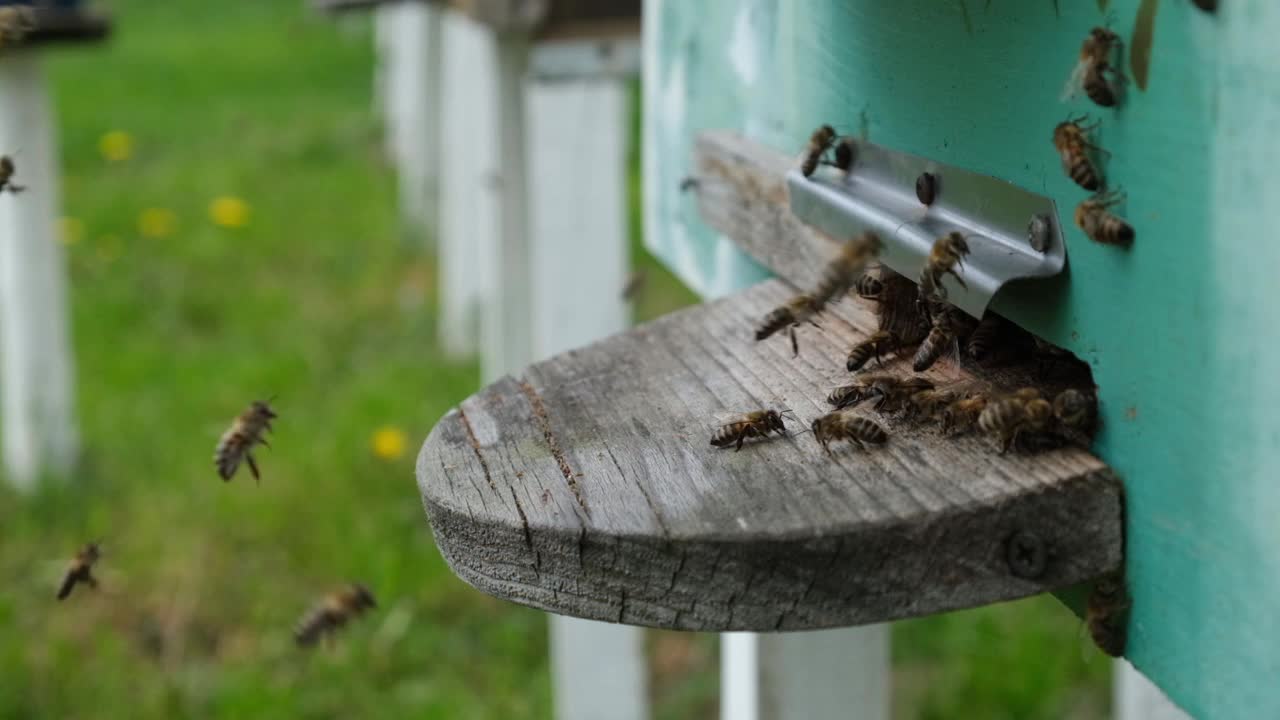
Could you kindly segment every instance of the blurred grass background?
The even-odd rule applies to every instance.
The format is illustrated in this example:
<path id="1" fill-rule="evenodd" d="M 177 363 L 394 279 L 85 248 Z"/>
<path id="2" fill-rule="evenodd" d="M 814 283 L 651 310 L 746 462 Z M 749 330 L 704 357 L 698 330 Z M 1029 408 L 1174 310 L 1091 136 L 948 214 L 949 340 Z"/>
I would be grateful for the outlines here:
<path id="1" fill-rule="evenodd" d="M 372 53 L 368 19 L 336 23 L 308 12 L 301 0 L 117 0 L 117 34 L 107 46 L 49 52 L 65 175 L 63 235 L 71 282 L 80 420 L 85 452 L 81 471 L 24 497 L 0 485 L 0 718 L 356 717 L 475 718 L 550 717 L 545 616 L 480 595 L 452 577 L 434 549 L 413 482 L 413 455 L 435 420 L 479 384 L 475 363 L 449 362 L 435 349 L 435 261 L 396 221 L 393 171 L 383 161 L 381 124 L 371 111 Z M 895 715 L 904 718 L 1092 718 L 1105 711 L 1109 664 L 1080 638 L 1078 621 L 1049 598 L 897 624 L 894 632 Z M 660 718 L 713 718 L 718 713 L 715 636 L 652 631 L 649 636 L 655 706 Z M 209 457 L 220 432 L 250 400 L 275 395 L 281 417 L 257 487 L 244 472 L 228 485 L 217 481 Z M 370 584 L 382 605 L 329 649 L 300 654 L 291 644 L 291 625 L 319 594 L 350 578 Z M 647 274 L 636 316 L 647 319 L 696 300 L 639 248 L 638 148 L 632 166 L 633 259 Z M 103 540 L 102 590 L 55 603 L 54 584 L 66 558 L 93 537 Z"/>

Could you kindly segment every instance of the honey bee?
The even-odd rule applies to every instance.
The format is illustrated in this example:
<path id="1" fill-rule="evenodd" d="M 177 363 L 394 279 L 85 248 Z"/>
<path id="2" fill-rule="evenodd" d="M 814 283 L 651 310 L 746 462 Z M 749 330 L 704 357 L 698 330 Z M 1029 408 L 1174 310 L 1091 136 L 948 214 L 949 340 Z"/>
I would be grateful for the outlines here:
<path id="1" fill-rule="evenodd" d="M 838 409 L 854 406 L 879 394 L 882 388 L 888 387 L 890 383 L 896 382 L 896 377 L 885 375 L 864 375 L 850 384 L 838 387 L 829 394 L 827 401 Z"/>
<path id="2" fill-rule="evenodd" d="M 1084 189 L 1091 191 L 1098 191 L 1105 183 L 1101 173 L 1090 158 L 1089 150 L 1102 150 L 1088 140 L 1088 133 L 1097 127 L 1097 123 L 1086 126 L 1080 123 L 1088 119 L 1086 115 L 1075 118 L 1069 118 L 1055 126 L 1052 143 L 1059 153 L 1063 169 L 1072 181 Z"/>
<path id="3" fill-rule="evenodd" d="M 844 439 L 862 450 L 866 449 L 865 444 L 882 445 L 887 442 L 888 436 L 885 430 L 877 423 L 866 417 L 841 409 L 814 419 L 812 426 L 814 435 L 826 453 L 831 456 L 830 443 Z"/>
<path id="4" fill-rule="evenodd" d="M 1053 403 L 1053 412 L 1055 420 L 1063 427 L 1072 430 L 1087 432 L 1092 425 L 1096 411 L 1096 398 L 1077 389 L 1071 388 L 1064 390 L 1055 397 Z"/>
<path id="5" fill-rule="evenodd" d="M 956 400 L 941 411 L 941 426 L 944 434 L 953 435 L 968 431 L 977 425 L 980 416 L 989 403 L 985 394 L 977 393 L 967 397 Z"/>
<path id="6" fill-rule="evenodd" d="M 906 408 L 909 418 L 931 421 L 937 418 L 951 405 L 959 400 L 959 394 L 952 390 L 925 389 L 915 392 L 907 399 Z"/>
<path id="7" fill-rule="evenodd" d="M 926 378 L 916 376 L 903 378 L 885 378 L 878 381 L 872 386 L 872 394 L 879 397 L 873 408 L 880 412 L 892 412 L 902 409 L 912 396 L 920 392 L 934 389 L 934 383 Z"/>
<path id="8" fill-rule="evenodd" d="M 87 544 L 77 552 L 65 573 L 56 597 L 59 601 L 67 599 L 77 584 L 83 583 L 94 589 L 98 587 L 98 582 L 92 574 L 92 567 L 100 557 L 100 548 L 98 543 L 92 542 Z"/>
<path id="9" fill-rule="evenodd" d="M 967 354 L 976 361 L 984 361 L 992 356 L 1003 329 L 1002 319 L 997 315 L 987 312 L 967 339 L 965 349 Z"/>
<path id="10" fill-rule="evenodd" d="M 1082 44 L 1078 60 L 1070 76 L 1062 97 L 1064 101 L 1074 96 L 1078 89 L 1083 89 L 1088 97 L 1099 106 L 1112 107 L 1116 105 L 1118 94 L 1115 87 L 1115 83 L 1123 82 L 1123 77 L 1117 68 L 1110 63 L 1113 50 L 1120 47 L 1121 39 L 1115 32 L 1103 27 L 1094 27 Z"/>
<path id="11" fill-rule="evenodd" d="M 822 156 L 827 152 L 836 138 L 836 131 L 829 125 L 824 124 L 814 131 L 807 146 L 801 168 L 802 173 L 805 177 L 809 177 L 813 174 L 821 160 Z"/>
<path id="12" fill-rule="evenodd" d="M 1113 245 L 1127 245 L 1135 239 L 1135 231 L 1127 222 L 1110 212 L 1109 208 L 1123 201 L 1123 196 L 1115 192 L 1098 193 L 1077 205 L 1074 216 L 1076 225 L 1089 237 L 1096 242 Z"/>
<path id="13" fill-rule="evenodd" d="M 377 607 L 375 598 L 364 585 L 353 583 L 331 593 L 305 615 L 297 624 L 294 631 L 295 642 L 300 646 L 312 646 L 322 637 L 330 635 L 355 617 L 367 610 Z"/>
<path id="14" fill-rule="evenodd" d="M 884 286 L 881 280 L 870 274 L 863 274 L 854 284 L 853 288 L 858 296 L 867 299 L 879 299 L 884 291 Z"/>
<path id="15" fill-rule="evenodd" d="M 0 7 L 0 48 L 19 42 L 35 27 L 35 15 L 32 7 L 10 6 Z"/>
<path id="16" fill-rule="evenodd" d="M 849 372 L 854 372 L 862 368 L 874 357 L 878 364 L 883 365 L 881 355 L 895 350 L 900 344 L 898 338 L 892 332 L 883 330 L 874 333 L 855 345 L 848 354 L 846 366 Z"/>
<path id="17" fill-rule="evenodd" d="M 228 430 L 221 436 L 214 453 L 214 463 L 221 478 L 225 481 L 229 481 L 235 473 L 242 459 L 247 462 L 251 473 L 256 481 L 260 481 L 260 472 L 251 451 L 255 445 L 260 444 L 266 447 L 270 447 L 263 435 L 272 430 L 271 421 L 278 416 L 266 401 L 254 401 L 249 408 L 238 416 Z"/>
<path id="18" fill-rule="evenodd" d="M 10 156 L 4 155 L 0 157 L 0 192 L 8 191 L 14 194 L 22 192 L 25 188 L 17 185 L 12 182 L 12 177 L 16 171 L 16 166 L 13 160 Z"/>
<path id="19" fill-rule="evenodd" d="M 808 322 L 815 327 L 819 327 L 813 318 L 820 309 L 820 305 L 809 295 L 802 294 L 793 298 L 783 305 L 775 309 L 765 316 L 755 335 L 756 341 L 764 340 L 783 328 L 788 328 L 794 356 L 798 356 L 798 342 L 795 330 L 801 323 Z"/>
<path id="20" fill-rule="evenodd" d="M 934 244 L 920 277 L 920 289 L 923 296 L 933 296 L 944 299 L 947 294 L 946 288 L 941 285 L 942 278 L 950 273 L 963 288 L 967 286 L 955 269 L 963 265 L 963 259 L 970 253 L 970 249 L 963 235 L 958 232 L 952 232 L 937 239 Z"/>
<path id="21" fill-rule="evenodd" d="M 858 281 L 861 272 L 869 261 L 879 254 L 882 244 L 878 236 L 870 232 L 866 232 L 850 240 L 843 245 L 836 256 L 827 265 L 817 287 L 811 294 L 820 307 L 843 294 Z"/>
<path id="22" fill-rule="evenodd" d="M 787 433 L 783 421 L 783 416 L 787 411 L 780 412 L 772 409 L 754 411 L 731 418 L 714 432 L 710 441 L 711 446 L 722 448 L 735 444 L 735 451 L 739 451 L 747 438 L 766 438 L 771 431 L 786 437 Z"/>
<path id="23" fill-rule="evenodd" d="M 913 371 L 922 372 L 928 369 L 956 342 L 957 338 L 946 323 L 936 323 L 918 347 L 913 359 Z"/>
<path id="24" fill-rule="evenodd" d="M 1039 391 L 1032 388 L 1024 388 L 1010 397 L 990 403 L 981 413 L 978 419 L 978 426 L 985 432 L 997 436 L 1001 444 L 1001 454 L 1005 454 L 1017 441 L 1020 435 L 1027 432 L 1040 432 L 1046 428 L 1053 415 L 1052 405 L 1040 396 Z"/>
<path id="25" fill-rule="evenodd" d="M 846 136 L 840 139 L 834 149 L 834 166 L 841 171 L 847 174 L 851 171 L 856 157 L 856 141 L 851 137 Z"/>
<path id="26" fill-rule="evenodd" d="M 1125 624 L 1126 616 L 1131 604 L 1124 586 L 1123 577 L 1116 572 L 1096 581 L 1088 599 L 1085 615 L 1085 623 L 1094 642 L 1103 652 L 1113 657 L 1123 656 L 1127 639 L 1127 634 Z"/>

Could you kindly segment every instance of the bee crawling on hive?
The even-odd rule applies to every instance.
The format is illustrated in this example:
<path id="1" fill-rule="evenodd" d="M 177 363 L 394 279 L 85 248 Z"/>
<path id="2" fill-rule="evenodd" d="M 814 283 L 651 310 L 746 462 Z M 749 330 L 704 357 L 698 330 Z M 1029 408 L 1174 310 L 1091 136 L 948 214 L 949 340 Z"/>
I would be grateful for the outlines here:
<path id="1" fill-rule="evenodd" d="M 830 443 L 841 440 L 845 440 L 862 450 L 866 449 L 865 445 L 884 445 L 888 440 L 888 434 L 879 424 L 866 417 L 847 410 L 838 410 L 819 417 L 812 422 L 812 431 L 826 454 L 831 456 Z"/>
<path id="2" fill-rule="evenodd" d="M 1096 396 L 1092 393 L 1087 393 L 1074 388 L 1069 388 L 1059 393 L 1053 400 L 1053 411 L 1055 420 L 1060 427 L 1075 431 L 1087 433 L 1091 431 L 1095 423 L 1096 417 Z"/>
<path id="3" fill-rule="evenodd" d="M 926 336 L 918 347 L 913 359 L 913 371 L 922 372 L 928 369 L 949 350 L 954 350 L 957 361 L 960 357 L 959 353 L 961 340 L 969 336 L 975 327 L 976 321 L 959 309 L 933 300 L 930 305 L 941 306 L 930 311 L 932 318 L 932 326 Z"/>
<path id="4" fill-rule="evenodd" d="M 1114 107 L 1118 102 L 1119 93 L 1117 86 L 1125 81 L 1124 76 L 1110 61 L 1114 51 L 1120 48 L 1122 43 L 1120 36 L 1106 27 L 1094 27 L 1082 43 L 1078 59 L 1069 78 L 1061 98 L 1064 102 L 1071 99 L 1081 88 L 1095 104 L 1104 107 Z"/>
<path id="5" fill-rule="evenodd" d="M 880 279 L 870 274 L 865 273 L 853 284 L 853 290 L 856 295 L 864 299 L 878 300 L 882 297 L 884 290 L 884 284 Z"/>
<path id="6" fill-rule="evenodd" d="M 982 362 L 991 358 L 997 349 L 1004 329 L 1004 322 L 1001 317 L 991 312 L 987 312 L 967 339 L 965 347 L 966 354 L 975 361 Z"/>
<path id="7" fill-rule="evenodd" d="M 970 249 L 964 236 L 958 232 L 950 232 L 935 241 L 920 277 L 920 290 L 922 298 L 934 297 L 945 300 L 947 293 L 946 289 L 940 282 L 946 274 L 952 275 L 961 287 L 968 287 L 956 269 L 963 266 L 964 258 L 970 254 Z"/>
<path id="8" fill-rule="evenodd" d="M 1085 615 L 1085 623 L 1094 642 L 1105 653 L 1113 657 L 1119 657 L 1123 655 L 1127 642 L 1126 620 L 1131 603 L 1126 590 L 1123 577 L 1120 573 L 1112 573 L 1096 581 L 1088 598 Z"/>
<path id="9" fill-rule="evenodd" d="M 12 178 L 16 171 L 16 166 L 12 158 L 7 155 L 0 155 L 0 192 L 8 191 L 13 194 L 19 193 L 25 190 L 25 187 L 14 184 Z"/>
<path id="10" fill-rule="evenodd" d="M 764 340 L 784 328 L 788 329 L 794 356 L 798 356 L 798 342 L 795 330 L 801 323 L 807 322 L 815 327 L 820 327 L 813 319 L 820 310 L 820 305 L 809 295 L 802 294 L 795 297 L 766 315 L 755 334 L 756 341 Z"/>
<path id="11" fill-rule="evenodd" d="M 1129 245 L 1135 239 L 1135 232 L 1132 226 L 1111 212 L 1110 208 L 1124 201 L 1123 194 L 1113 191 L 1096 194 L 1082 201 L 1075 210 L 1074 219 L 1077 226 L 1091 239 L 1099 243 L 1111 245 Z"/>
<path id="12" fill-rule="evenodd" d="M 270 447 L 264 437 L 265 433 L 271 431 L 271 421 L 278 417 L 267 401 L 254 401 L 251 406 L 237 417 L 231 426 L 221 437 L 216 447 L 213 459 L 220 477 L 225 481 L 229 481 L 235 473 L 241 461 L 247 462 L 251 473 L 256 481 L 260 481 L 260 473 L 252 453 L 253 447 L 259 444 Z"/>
<path id="13" fill-rule="evenodd" d="M 807 145 L 801 165 L 801 172 L 805 177 L 809 177 L 815 172 L 823 157 L 835 141 L 838 134 L 832 126 L 824 124 L 813 132 Z"/>
<path id="14" fill-rule="evenodd" d="M 64 600 L 69 597 L 76 585 L 82 583 L 94 589 L 98 588 L 98 582 L 91 572 L 93 567 L 100 557 L 100 547 L 98 542 L 92 542 L 87 544 L 76 553 L 64 574 L 56 596 L 59 601 Z"/>
<path id="15" fill-rule="evenodd" d="M 988 405 L 988 399 L 985 393 L 978 392 L 955 400 L 940 412 L 941 428 L 944 435 L 955 435 L 969 431 L 978 425 L 979 418 Z"/>
<path id="16" fill-rule="evenodd" d="M 836 144 L 833 151 L 834 159 L 833 165 L 839 170 L 847 175 L 852 170 L 857 154 L 857 147 L 855 138 L 846 136 L 840 139 Z"/>
<path id="17" fill-rule="evenodd" d="M 948 389 L 923 389 L 915 392 L 908 397 L 904 405 L 908 419 L 927 421 L 938 419 L 947 408 L 960 399 L 960 395 L 957 391 Z"/>
<path id="18" fill-rule="evenodd" d="M 1090 150 L 1105 153 L 1106 151 L 1090 142 L 1088 134 L 1098 126 L 1097 122 L 1087 126 L 1080 124 L 1088 119 L 1087 115 L 1069 118 L 1055 126 L 1052 143 L 1059 153 L 1063 169 L 1070 179 L 1083 189 L 1094 192 L 1105 186 L 1105 179 L 1089 155 Z"/>
<path id="19" fill-rule="evenodd" d="M 294 637 L 297 644 L 302 647 L 313 646 L 320 638 L 330 636 L 352 619 L 377 606 L 374 596 L 364 585 L 352 583 L 329 594 L 300 620 L 294 629 Z"/>
<path id="20" fill-rule="evenodd" d="M 1010 396 L 988 403 L 978 418 L 978 425 L 985 432 L 997 437 L 1001 445 L 1001 454 L 1007 453 L 1024 433 L 1040 433 L 1048 429 L 1053 418 L 1053 409 L 1050 403 L 1041 396 L 1040 391 L 1034 388 L 1022 388 Z"/>
<path id="21" fill-rule="evenodd" d="M 890 331 L 881 330 L 874 333 L 855 345 L 850 351 L 847 358 L 846 367 L 849 372 L 854 372 L 863 368 L 873 357 L 879 365 L 883 364 L 882 355 L 893 351 L 899 347 L 901 343 L 895 334 Z"/>
<path id="22" fill-rule="evenodd" d="M 736 451 L 741 450 L 744 442 L 750 438 L 766 438 L 772 431 L 784 437 L 788 436 L 783 420 L 783 416 L 789 414 L 790 410 L 777 411 L 772 409 L 765 409 L 750 412 L 728 418 L 713 434 L 710 441 L 710 446 L 722 448 L 734 445 Z"/>

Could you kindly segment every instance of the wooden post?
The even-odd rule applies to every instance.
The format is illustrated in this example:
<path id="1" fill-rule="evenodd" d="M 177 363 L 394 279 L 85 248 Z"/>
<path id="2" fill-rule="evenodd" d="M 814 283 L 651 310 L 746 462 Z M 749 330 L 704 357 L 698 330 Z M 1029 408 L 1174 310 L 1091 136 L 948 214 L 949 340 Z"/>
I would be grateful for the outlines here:
<path id="1" fill-rule="evenodd" d="M 847 718 L 851 720 L 886 720 L 889 716 L 888 668 L 889 636 L 887 624 L 809 633 L 776 634 L 726 633 L 722 636 L 721 716 L 725 720 L 781 720 L 787 718 Z"/>
<path id="2" fill-rule="evenodd" d="M 628 325 L 628 309 L 620 294 L 627 270 L 626 179 L 628 100 L 623 79 L 603 77 L 563 77 L 556 79 L 534 76 L 527 85 L 528 182 L 532 274 L 533 356 L 543 359 L 622 330 Z M 642 632 L 639 628 L 552 615 L 550 627 L 554 695 L 558 720 L 645 720 L 649 715 Z"/>
<path id="3" fill-rule="evenodd" d="M 1118 720 L 1191 720 L 1190 716 L 1178 707 L 1153 683 L 1126 660 L 1118 660 L 1114 662 L 1113 682 L 1113 705 L 1112 716 Z"/>
<path id="4" fill-rule="evenodd" d="M 78 443 L 73 421 L 73 375 L 67 315 L 63 257 L 55 226 L 59 199 L 56 144 L 50 105 L 39 55 L 31 51 L 18 51 L 0 60 L 0 153 L 13 156 L 18 166 L 13 181 L 27 189 L 20 194 L 0 193 L 0 400 L 5 470 L 12 482 L 23 488 L 30 488 L 43 471 L 65 473 L 71 469 Z"/>

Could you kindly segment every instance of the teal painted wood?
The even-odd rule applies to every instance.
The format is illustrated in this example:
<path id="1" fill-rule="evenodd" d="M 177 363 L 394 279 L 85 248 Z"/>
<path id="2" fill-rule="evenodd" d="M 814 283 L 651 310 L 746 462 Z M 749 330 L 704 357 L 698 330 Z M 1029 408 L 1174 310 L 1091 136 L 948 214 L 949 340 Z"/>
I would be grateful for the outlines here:
<path id="1" fill-rule="evenodd" d="M 1050 0 L 967 0 L 968 27 L 958 0 L 742 0 L 734 4 L 651 0 L 646 6 L 646 216 L 650 247 L 698 290 L 754 282 L 754 268 L 729 260 L 721 240 L 699 224 L 692 199 L 679 194 L 693 135 L 706 128 L 734 128 L 776 147 L 800 150 L 813 127 L 824 121 L 888 146 L 991 174 L 1056 198 L 1068 233 L 1068 270 L 1060 279 L 1008 288 L 997 297 L 995 309 L 1090 361 L 1100 388 L 1104 425 L 1095 450 L 1125 477 L 1128 496 L 1128 559 L 1134 602 L 1129 658 L 1186 709 L 1201 718 L 1280 717 L 1280 412 L 1280 325 L 1269 291 L 1280 268 L 1273 199 L 1280 196 L 1280 45 L 1280 4 L 1270 0 L 1234 0 L 1212 17 L 1181 0 L 1159 3 L 1149 86 L 1144 93 L 1132 85 L 1120 111 L 1100 111 L 1082 97 L 1066 105 L 1057 100 L 1086 32 L 1104 18 L 1092 0 Z M 1071 225 L 1070 211 L 1084 195 L 1062 172 L 1049 138 L 1055 123 L 1080 110 L 1103 119 L 1098 141 L 1113 154 L 1104 164 L 1111 184 L 1129 191 L 1123 213 L 1137 227 L 1137 242 L 1127 251 L 1093 244 Z M 1112 1 L 1116 30 L 1129 39 L 1139 0 Z"/>

